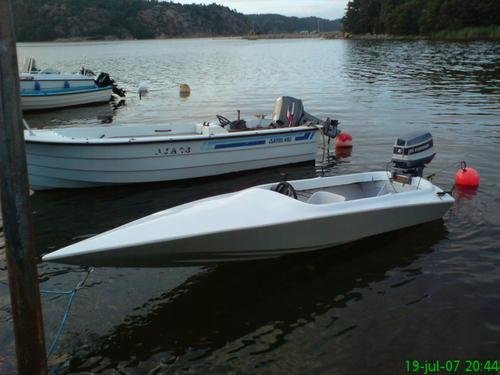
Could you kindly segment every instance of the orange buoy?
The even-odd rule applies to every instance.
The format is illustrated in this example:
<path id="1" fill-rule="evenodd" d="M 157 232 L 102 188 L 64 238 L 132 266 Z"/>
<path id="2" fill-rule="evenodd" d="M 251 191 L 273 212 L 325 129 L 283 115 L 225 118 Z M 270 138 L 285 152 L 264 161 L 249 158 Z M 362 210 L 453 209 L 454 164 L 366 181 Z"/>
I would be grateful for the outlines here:
<path id="1" fill-rule="evenodd" d="M 341 132 L 336 138 L 336 147 L 340 148 L 351 147 L 353 146 L 352 140 L 352 136 L 348 133 L 344 132 Z"/>
<path id="2" fill-rule="evenodd" d="M 461 162 L 461 167 L 456 173 L 455 178 L 455 182 L 457 185 L 471 187 L 478 187 L 480 183 L 480 176 L 478 172 L 473 168 L 467 167 L 465 162 Z"/>

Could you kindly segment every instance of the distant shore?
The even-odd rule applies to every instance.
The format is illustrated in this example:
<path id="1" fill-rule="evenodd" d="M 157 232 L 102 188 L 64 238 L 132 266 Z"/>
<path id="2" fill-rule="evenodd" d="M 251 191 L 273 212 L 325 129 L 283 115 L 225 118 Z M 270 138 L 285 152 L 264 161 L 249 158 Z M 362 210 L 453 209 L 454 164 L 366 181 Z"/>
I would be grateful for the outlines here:
<path id="1" fill-rule="evenodd" d="M 250 40 L 273 39 L 347 39 L 346 34 L 340 31 L 334 32 L 313 32 L 291 33 L 287 33 L 265 34 L 256 34 L 244 36 L 240 37 L 243 39 Z"/>
<path id="2" fill-rule="evenodd" d="M 472 27 L 456 30 L 445 30 L 428 35 L 400 35 L 378 34 L 357 34 L 349 35 L 349 39 L 364 40 L 422 40 L 445 41 L 461 41 L 500 40 L 500 26 L 489 26 L 485 27 Z"/>
<path id="3" fill-rule="evenodd" d="M 20 43 L 48 43 L 52 42 L 63 43 L 90 42 L 117 41 L 152 40 L 181 39 L 197 39 L 201 38 L 214 39 L 233 39 L 256 40 L 287 39 L 343 39 L 366 40 L 400 40 L 404 41 L 419 40 L 448 41 L 464 41 L 491 40 L 500 41 L 500 26 L 490 26 L 488 27 L 474 27 L 457 30 L 448 30 L 442 31 L 429 35 L 400 35 L 378 34 L 352 34 L 340 31 L 330 32 L 312 32 L 290 33 L 261 34 L 225 36 L 218 36 L 202 34 L 198 35 L 187 35 L 163 36 L 152 39 L 121 39 L 113 36 L 60 38 L 50 41 L 38 42 L 20 41 Z"/>

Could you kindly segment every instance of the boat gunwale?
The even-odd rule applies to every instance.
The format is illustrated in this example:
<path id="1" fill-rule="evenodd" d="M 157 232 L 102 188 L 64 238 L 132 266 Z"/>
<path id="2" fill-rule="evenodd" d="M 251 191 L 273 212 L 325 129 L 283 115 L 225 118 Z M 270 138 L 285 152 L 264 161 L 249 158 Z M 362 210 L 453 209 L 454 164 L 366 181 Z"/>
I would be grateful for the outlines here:
<path id="1" fill-rule="evenodd" d="M 20 76 L 19 80 L 21 81 L 32 82 L 40 81 L 45 82 L 52 82 L 52 81 L 56 82 L 63 81 L 61 82 L 68 81 L 91 81 L 95 83 L 95 79 L 91 78 L 87 79 L 83 78 L 68 78 L 50 79 L 30 78 L 27 77 L 29 76 L 22 77 L 24 76 Z"/>
<path id="2" fill-rule="evenodd" d="M 150 138 L 158 137 L 150 140 L 142 139 L 137 139 L 133 137 L 121 138 L 79 138 L 57 135 L 62 139 L 54 140 L 44 140 L 36 139 L 36 132 L 34 136 L 28 134 L 28 138 L 25 133 L 25 143 L 31 143 L 53 145 L 76 146 L 88 145 L 97 146 L 122 145 L 152 144 L 165 143 L 173 143 L 197 141 L 220 140 L 238 138 L 272 135 L 278 135 L 303 132 L 312 131 L 316 132 L 321 128 L 314 126 L 302 126 L 291 128 L 282 128 L 266 130 L 253 130 L 246 132 L 230 132 L 222 134 L 212 135 L 194 134 L 188 136 L 184 135 L 172 138 L 176 136 L 170 135 L 160 139 L 158 135 L 151 135 Z M 53 133 L 57 133 L 54 129 L 50 129 Z M 67 140 L 63 138 L 68 138 Z"/>
<path id="3" fill-rule="evenodd" d="M 112 86 L 100 87 L 92 87 L 79 87 L 74 89 L 70 88 L 66 89 L 49 89 L 33 90 L 21 89 L 20 92 L 21 97 L 50 97 L 67 95 L 80 94 L 84 94 L 98 92 L 108 90 L 112 90 Z M 31 93 L 38 91 L 40 93 Z M 27 93 L 28 90 L 30 93 Z"/>

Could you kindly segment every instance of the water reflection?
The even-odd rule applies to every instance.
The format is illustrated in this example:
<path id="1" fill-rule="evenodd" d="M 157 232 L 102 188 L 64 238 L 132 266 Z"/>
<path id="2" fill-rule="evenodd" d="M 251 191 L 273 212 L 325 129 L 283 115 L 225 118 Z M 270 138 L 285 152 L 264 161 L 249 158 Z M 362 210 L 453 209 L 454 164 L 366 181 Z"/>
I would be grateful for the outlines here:
<path id="1" fill-rule="evenodd" d="M 64 108 L 49 111 L 24 113 L 24 117 L 32 128 L 52 128 L 72 126 L 83 126 L 105 124 L 112 123 L 119 110 L 127 105 L 126 98 L 115 98 L 108 103 L 96 105 L 90 105 L 78 107 Z"/>
<path id="2" fill-rule="evenodd" d="M 338 146 L 335 150 L 335 155 L 337 159 L 337 162 L 340 162 L 344 160 L 344 159 L 348 159 L 351 156 L 353 148 L 351 147 L 345 147 L 339 148 Z"/>
<path id="3" fill-rule="evenodd" d="M 259 351 L 271 351 L 284 343 L 288 334 L 321 316 L 330 322 L 324 329 L 337 330 L 336 310 L 346 308 L 351 302 L 363 298 L 359 290 L 384 279 L 391 269 L 408 267 L 420 256 L 433 251 L 433 246 L 448 236 L 444 223 L 440 220 L 431 223 L 339 247 L 305 255 L 291 256 L 276 260 L 244 263 L 219 266 L 206 273 L 195 276 L 174 290 L 153 298 L 143 305 L 132 309 L 134 313 L 125 317 L 122 322 L 107 333 L 95 338 L 89 346 L 82 350 L 76 350 L 71 355 L 67 371 L 92 371 L 98 366 L 99 370 L 140 364 L 161 352 L 164 362 L 173 362 L 172 371 L 185 361 L 174 362 L 174 358 L 192 353 L 199 359 L 226 347 L 233 357 L 247 346 Z M 248 339 L 247 335 L 259 332 L 262 327 L 267 327 L 266 332 L 274 332 L 265 345 L 259 340 L 259 334 Z M 420 267 L 411 267 L 411 279 L 420 274 Z M 407 243 L 415 244 L 411 249 Z M 129 358 L 132 351 L 135 358 Z"/>
<path id="4" fill-rule="evenodd" d="M 478 187 L 472 187 L 456 185 L 454 189 L 453 196 L 458 200 L 472 200 L 477 195 L 478 191 Z"/>

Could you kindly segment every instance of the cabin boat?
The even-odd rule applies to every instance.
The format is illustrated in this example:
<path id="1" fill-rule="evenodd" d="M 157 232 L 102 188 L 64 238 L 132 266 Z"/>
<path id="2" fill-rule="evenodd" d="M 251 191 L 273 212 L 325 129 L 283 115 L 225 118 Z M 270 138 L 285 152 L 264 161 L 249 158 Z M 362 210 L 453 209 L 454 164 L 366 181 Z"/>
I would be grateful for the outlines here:
<path id="1" fill-rule="evenodd" d="M 30 58 L 20 74 L 20 89 L 22 109 L 26 111 L 43 110 L 108 102 L 112 97 L 113 92 L 118 91 L 124 94 L 124 91 L 116 88 L 116 85 L 107 73 L 102 73 L 96 78 L 93 72 L 86 70 L 83 66 L 79 73 L 66 73 L 53 69 L 49 68 L 42 70 L 37 70 L 34 58 Z"/>
<path id="2" fill-rule="evenodd" d="M 45 255 L 42 260 L 88 266 L 140 267 L 187 266 L 223 262 L 274 258 L 285 255 L 323 249 L 368 237 L 436 220 L 441 219 L 454 202 L 453 197 L 421 176 L 408 169 L 403 173 L 392 171 L 382 171 L 281 182 L 262 185 L 231 193 L 210 197 L 164 210 Z M 403 168 L 400 159 L 397 168 Z"/>
<path id="3" fill-rule="evenodd" d="M 278 99 L 272 122 L 261 118 L 246 122 L 242 119 L 231 121 L 219 115 L 219 124 L 208 124 L 136 125 L 97 127 L 80 127 L 53 129 L 25 130 L 25 137 L 29 180 L 32 190 L 43 190 L 61 188 L 78 188 L 187 179 L 304 162 L 315 160 L 319 138 L 325 133 L 334 137 L 337 132 L 337 122 L 328 119 L 324 122 L 302 111 L 302 102 L 297 99 L 286 97 Z M 295 117 L 288 116 L 292 121 L 288 121 L 285 113 L 295 107 Z"/>

